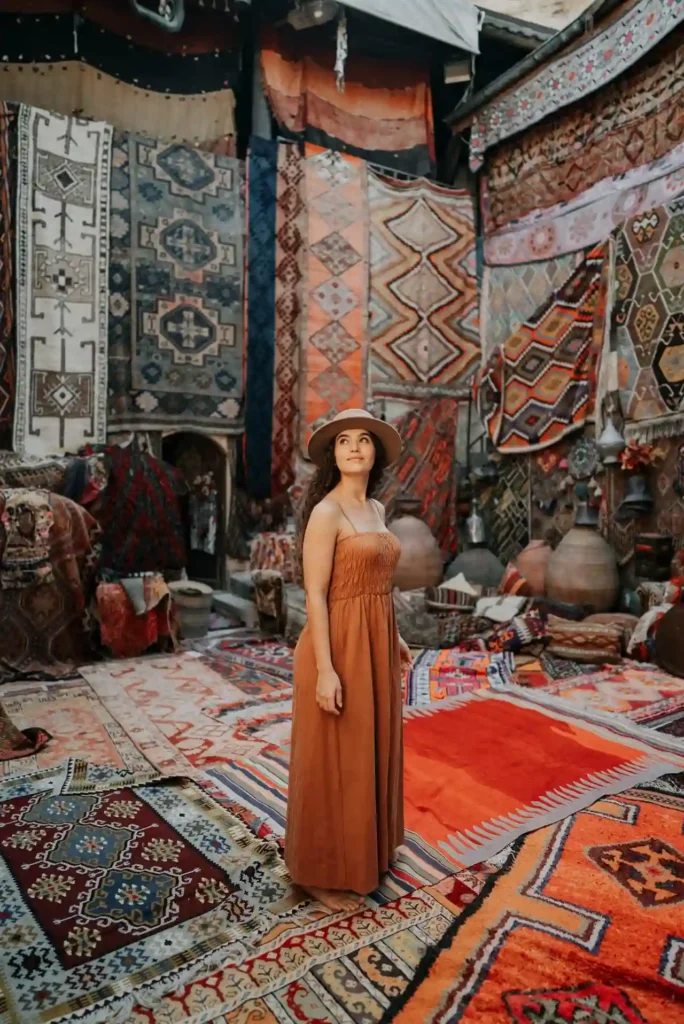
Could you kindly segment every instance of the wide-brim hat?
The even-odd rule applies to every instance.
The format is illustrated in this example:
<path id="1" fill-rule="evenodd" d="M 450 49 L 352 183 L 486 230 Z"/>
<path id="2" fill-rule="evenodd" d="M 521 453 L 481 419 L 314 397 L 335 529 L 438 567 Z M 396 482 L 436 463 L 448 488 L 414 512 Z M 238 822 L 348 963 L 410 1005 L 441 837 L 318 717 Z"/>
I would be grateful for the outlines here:
<path id="1" fill-rule="evenodd" d="M 358 429 L 367 431 L 379 440 L 384 450 L 388 465 L 396 461 L 402 450 L 402 439 L 394 427 L 363 409 L 348 409 L 337 414 L 334 418 L 317 429 L 311 437 L 308 447 L 308 458 L 317 466 L 321 465 L 327 444 L 344 431 Z"/>

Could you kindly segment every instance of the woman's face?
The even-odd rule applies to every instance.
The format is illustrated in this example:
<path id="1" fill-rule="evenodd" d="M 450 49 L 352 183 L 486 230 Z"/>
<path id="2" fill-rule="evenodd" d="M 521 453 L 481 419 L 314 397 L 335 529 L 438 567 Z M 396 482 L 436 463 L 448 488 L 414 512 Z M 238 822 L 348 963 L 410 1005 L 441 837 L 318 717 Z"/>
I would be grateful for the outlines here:
<path id="1" fill-rule="evenodd" d="M 339 434 L 336 439 L 335 446 L 335 460 L 340 473 L 344 475 L 350 475 L 369 474 L 375 462 L 376 452 L 372 437 L 367 431 L 358 429 L 352 430 L 350 429 Z"/>

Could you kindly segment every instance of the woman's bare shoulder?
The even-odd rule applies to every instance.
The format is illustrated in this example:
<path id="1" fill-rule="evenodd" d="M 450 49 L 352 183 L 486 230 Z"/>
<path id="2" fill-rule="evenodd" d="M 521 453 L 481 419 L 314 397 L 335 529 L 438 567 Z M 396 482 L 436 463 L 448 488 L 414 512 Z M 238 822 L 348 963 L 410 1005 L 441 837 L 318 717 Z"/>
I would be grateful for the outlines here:
<path id="1" fill-rule="evenodd" d="M 382 502 L 377 499 L 371 499 L 383 521 L 385 521 L 386 517 L 386 511 L 385 507 Z"/>
<path id="2" fill-rule="evenodd" d="M 318 528 L 337 528 L 339 524 L 341 516 L 341 512 L 339 504 L 332 498 L 327 496 L 315 505 L 311 513 L 309 524 L 313 524 Z"/>

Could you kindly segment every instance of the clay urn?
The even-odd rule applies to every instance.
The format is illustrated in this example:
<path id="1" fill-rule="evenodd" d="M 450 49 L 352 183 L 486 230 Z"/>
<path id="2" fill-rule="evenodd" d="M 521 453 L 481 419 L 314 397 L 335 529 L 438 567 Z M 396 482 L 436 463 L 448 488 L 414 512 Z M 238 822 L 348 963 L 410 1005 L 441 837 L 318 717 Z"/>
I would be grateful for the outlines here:
<path id="1" fill-rule="evenodd" d="M 422 508 L 420 500 L 402 496 L 396 500 L 394 516 L 388 527 L 401 543 L 401 555 L 394 574 L 394 586 L 403 591 L 415 590 L 440 585 L 443 573 L 443 561 L 440 549 L 428 526 L 419 518 Z"/>
<path id="2" fill-rule="evenodd" d="M 551 600 L 559 603 L 592 607 L 594 612 L 608 612 L 615 608 L 619 592 L 619 576 L 615 555 L 610 546 L 592 526 L 576 524 L 566 535 L 552 554 L 546 571 L 546 593 Z"/>
<path id="3" fill-rule="evenodd" d="M 545 591 L 547 567 L 552 555 L 552 549 L 545 540 L 532 540 L 524 550 L 520 553 L 515 561 L 516 566 L 521 575 L 528 581 L 535 596 L 543 596 Z"/>

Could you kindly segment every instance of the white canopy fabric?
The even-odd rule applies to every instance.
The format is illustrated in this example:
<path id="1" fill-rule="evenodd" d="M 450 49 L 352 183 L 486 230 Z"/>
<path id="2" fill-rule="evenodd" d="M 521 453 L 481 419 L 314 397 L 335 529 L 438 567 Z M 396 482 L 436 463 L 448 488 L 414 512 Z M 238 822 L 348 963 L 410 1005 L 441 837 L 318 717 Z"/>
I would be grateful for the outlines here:
<path id="1" fill-rule="evenodd" d="M 475 54 L 479 53 L 478 39 L 479 35 L 480 13 L 476 7 L 467 0 L 342 0 L 344 5 L 435 39 L 452 46 Z"/>

